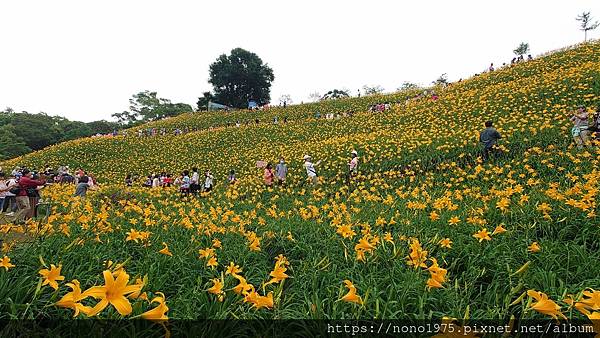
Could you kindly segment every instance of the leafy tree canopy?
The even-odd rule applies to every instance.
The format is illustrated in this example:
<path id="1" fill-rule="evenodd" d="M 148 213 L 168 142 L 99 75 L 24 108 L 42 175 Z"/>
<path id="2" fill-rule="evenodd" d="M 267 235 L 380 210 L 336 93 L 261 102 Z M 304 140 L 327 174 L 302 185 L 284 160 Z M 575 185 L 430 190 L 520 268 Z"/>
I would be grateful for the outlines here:
<path id="1" fill-rule="evenodd" d="M 245 108 L 250 100 L 256 101 L 257 105 L 263 105 L 270 102 L 270 90 L 271 84 L 274 79 L 273 71 L 268 65 L 263 63 L 262 59 L 254 53 L 245 50 L 241 48 L 236 48 L 232 50 L 230 55 L 221 54 L 214 63 L 210 65 L 209 72 L 210 75 L 209 82 L 213 87 L 214 93 L 214 100 L 218 103 L 237 108 Z"/>

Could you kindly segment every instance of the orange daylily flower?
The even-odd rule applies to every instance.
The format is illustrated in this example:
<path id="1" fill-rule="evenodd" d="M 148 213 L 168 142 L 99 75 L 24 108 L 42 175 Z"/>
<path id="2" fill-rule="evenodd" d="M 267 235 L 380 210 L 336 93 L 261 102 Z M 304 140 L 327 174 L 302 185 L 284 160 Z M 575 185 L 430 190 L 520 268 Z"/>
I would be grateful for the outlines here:
<path id="1" fill-rule="evenodd" d="M 356 293 L 356 288 L 352 282 L 348 280 L 344 280 L 344 284 L 348 288 L 349 292 L 340 299 L 346 302 L 351 302 L 363 305 L 363 302 L 362 298 Z"/>
<path id="2" fill-rule="evenodd" d="M 51 264 L 51 268 L 49 270 L 47 269 L 40 269 L 39 273 L 44 279 L 42 286 L 46 285 L 50 285 L 54 290 L 58 290 L 58 282 L 56 281 L 61 281 L 65 279 L 65 277 L 60 275 L 61 271 L 62 265 L 60 265 L 57 267 L 53 264 Z"/>
<path id="3" fill-rule="evenodd" d="M 531 304 L 530 308 L 536 311 L 546 315 L 550 316 L 554 319 L 557 319 L 557 316 L 561 316 L 562 318 L 567 319 L 564 315 L 560 310 L 560 306 L 548 298 L 547 294 L 533 290 L 528 290 L 526 294 L 530 296 L 537 301 L 535 303 Z"/>

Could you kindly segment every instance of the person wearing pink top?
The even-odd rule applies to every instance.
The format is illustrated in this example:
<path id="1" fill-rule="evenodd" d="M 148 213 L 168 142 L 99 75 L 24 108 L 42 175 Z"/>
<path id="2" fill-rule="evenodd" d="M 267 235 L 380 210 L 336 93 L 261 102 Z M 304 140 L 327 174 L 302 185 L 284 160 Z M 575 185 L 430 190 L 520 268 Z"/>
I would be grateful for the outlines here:
<path id="1" fill-rule="evenodd" d="M 349 174 L 350 179 L 358 174 L 358 165 L 359 161 L 358 158 L 358 154 L 356 150 L 353 150 L 351 153 L 351 159 L 348 164 L 349 170 L 348 172 Z"/>
<path id="2" fill-rule="evenodd" d="M 265 168 L 264 173 L 264 180 L 265 184 L 267 187 L 271 187 L 273 184 L 274 178 L 274 174 L 271 163 L 268 163 Z"/>

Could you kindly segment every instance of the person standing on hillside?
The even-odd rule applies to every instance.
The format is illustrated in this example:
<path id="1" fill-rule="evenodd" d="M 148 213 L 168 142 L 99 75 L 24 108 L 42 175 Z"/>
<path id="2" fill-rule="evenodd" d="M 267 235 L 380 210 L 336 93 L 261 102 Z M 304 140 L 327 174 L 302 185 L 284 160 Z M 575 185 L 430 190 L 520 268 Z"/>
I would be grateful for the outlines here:
<path id="1" fill-rule="evenodd" d="M 39 198 L 39 194 L 37 188 L 45 186 L 46 182 L 41 180 L 37 180 L 33 179 L 33 175 L 27 168 L 22 171 L 23 176 L 19 180 L 19 191 L 17 195 L 16 200 L 18 208 L 25 211 L 25 220 L 33 217 L 35 213 L 36 203 Z"/>
<path id="2" fill-rule="evenodd" d="M 318 183 L 318 176 L 315 167 L 319 166 L 321 162 L 322 161 L 319 161 L 315 163 L 312 162 L 311 156 L 307 155 L 303 156 L 304 162 L 304 166 L 307 172 L 308 177 L 312 185 L 316 186 Z"/>
<path id="3" fill-rule="evenodd" d="M 359 162 L 357 150 L 353 150 L 351 153 L 351 158 L 349 162 L 348 163 L 348 181 L 349 181 L 358 174 L 358 166 Z"/>
<path id="4" fill-rule="evenodd" d="M 485 122 L 485 129 L 480 133 L 479 140 L 483 146 L 483 159 L 486 160 L 489 158 L 489 154 L 493 151 L 493 147 L 497 144 L 497 142 L 501 137 L 500 133 L 493 127 L 493 121 L 489 120 Z"/>
<path id="5" fill-rule="evenodd" d="M 195 166 L 193 169 L 192 167 L 192 174 L 190 188 L 191 193 L 197 194 L 200 189 L 199 180 L 199 175 L 198 170 Z"/>
<path id="6" fill-rule="evenodd" d="M 573 114 L 570 118 L 571 122 L 573 122 L 573 126 L 571 130 L 572 135 L 579 149 L 583 148 L 583 146 L 588 144 L 590 131 L 588 129 L 588 124 L 589 116 L 584 106 L 579 106 L 577 112 Z"/>
<path id="7" fill-rule="evenodd" d="M 596 109 L 597 110 L 593 113 L 592 120 L 591 126 L 587 129 L 592 132 L 592 135 L 596 141 L 600 141 L 600 105 L 599 103 Z"/>
<path id="8" fill-rule="evenodd" d="M 205 174 L 204 191 L 205 192 L 207 193 L 211 191 L 213 187 L 214 176 L 213 176 L 209 170 L 206 170 Z"/>
<path id="9" fill-rule="evenodd" d="M 5 203 L 7 202 L 7 197 L 9 193 L 8 183 L 6 179 L 6 175 L 4 172 L 0 171 L 0 213 L 3 212 Z"/>
<path id="10" fill-rule="evenodd" d="M 283 157 L 281 157 L 278 164 L 277 165 L 275 171 L 278 185 L 285 185 L 286 178 L 288 170 L 287 166 Z"/>
<path id="11" fill-rule="evenodd" d="M 186 195 L 189 194 L 190 190 L 191 180 L 189 176 L 189 172 L 188 170 L 184 170 L 182 174 L 181 178 L 178 183 L 180 184 L 180 191 L 182 195 Z"/>
<path id="12" fill-rule="evenodd" d="M 267 163 L 267 164 L 264 170 L 264 182 L 267 187 L 271 187 L 273 184 L 274 178 L 274 174 L 271 163 Z"/>

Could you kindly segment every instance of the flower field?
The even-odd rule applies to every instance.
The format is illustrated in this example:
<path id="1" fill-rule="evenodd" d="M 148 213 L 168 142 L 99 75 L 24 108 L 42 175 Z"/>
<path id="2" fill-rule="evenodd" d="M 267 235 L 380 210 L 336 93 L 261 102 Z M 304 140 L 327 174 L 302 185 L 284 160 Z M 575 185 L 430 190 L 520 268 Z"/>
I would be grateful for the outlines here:
<path id="1" fill-rule="evenodd" d="M 3 240 L 0 264 L 0 318 L 131 318 L 160 319 L 235 318 L 317 319 L 386 318 L 438 319 L 444 317 L 483 319 L 533 318 L 596 318 L 600 316 L 600 220 L 597 213 L 600 147 L 576 149 L 570 136 L 569 115 L 579 103 L 594 109 L 600 102 L 600 43 L 595 42 L 551 53 L 543 57 L 436 89 L 440 99 L 423 98 L 406 100 L 415 91 L 277 108 L 262 112 L 195 113 L 153 123 L 143 127 L 199 129 L 180 136 L 134 137 L 92 138 L 67 142 L 0 164 L 4 168 L 16 165 L 81 167 L 95 175 L 102 186 L 84 201 L 73 197 L 73 186 L 53 185 L 44 190 L 43 199 L 54 202 L 50 218 L 19 225 L 0 225 Z M 161 171 L 176 173 L 194 167 L 213 171 L 217 184 L 209 195 L 181 197 L 176 189 L 126 188 L 122 182 L 129 172 L 142 176 Z M 287 187 L 265 187 L 256 160 L 274 161 L 284 155 L 290 168 Z M 503 138 L 500 142 L 501 156 L 482 163 L 477 137 L 487 119 L 493 120 Z M 319 186 L 308 185 L 302 161 L 304 153 L 324 162 L 319 168 Z M 350 151 L 356 149 L 360 155 L 359 175 L 346 185 L 345 171 Z M 330 120 L 313 118 L 316 113 L 355 111 L 353 116 Z M 389 112 L 367 113 L 369 105 L 388 101 L 397 102 Z M 259 118 L 260 125 L 225 127 L 229 122 Z M 228 170 L 235 169 L 239 180 L 233 187 L 225 183 Z M 266 123 L 276 117 L 290 119 L 286 124 Z"/>

